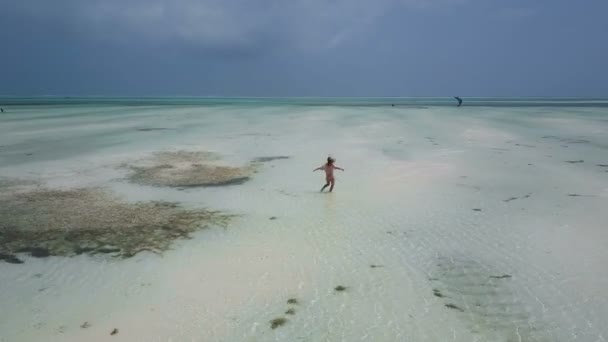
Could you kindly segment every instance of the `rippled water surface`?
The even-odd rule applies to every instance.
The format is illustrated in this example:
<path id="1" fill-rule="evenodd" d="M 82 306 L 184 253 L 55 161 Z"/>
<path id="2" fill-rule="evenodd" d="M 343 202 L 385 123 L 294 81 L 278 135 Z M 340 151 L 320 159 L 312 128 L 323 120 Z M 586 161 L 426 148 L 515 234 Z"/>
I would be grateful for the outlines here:
<path id="1" fill-rule="evenodd" d="M 179 239 L 162 255 L 143 251 L 130 258 L 116 258 L 108 254 L 38 257 L 19 252 L 20 265 L 0 260 L 0 341 L 521 341 L 606 341 L 608 312 L 608 133 L 608 111 L 602 106 L 551 103 L 535 106 L 466 106 L 462 106 L 369 105 L 264 103 L 143 103 L 13 104 L 0 117 L 0 175 L 3 181 L 27 181 L 48 189 L 101 188 L 125 202 L 168 201 L 188 209 L 208 208 L 236 215 L 226 227 L 215 226 L 195 232 L 190 239 Z M 255 172 L 246 183 L 208 187 L 163 187 L 130 183 L 124 164 L 164 151 L 213 151 L 224 164 L 238 166 L 258 160 Z M 330 153 L 346 171 L 338 171 L 334 193 L 319 193 L 325 177 L 313 171 Z M 10 228 L 0 222 L 1 234 Z"/>

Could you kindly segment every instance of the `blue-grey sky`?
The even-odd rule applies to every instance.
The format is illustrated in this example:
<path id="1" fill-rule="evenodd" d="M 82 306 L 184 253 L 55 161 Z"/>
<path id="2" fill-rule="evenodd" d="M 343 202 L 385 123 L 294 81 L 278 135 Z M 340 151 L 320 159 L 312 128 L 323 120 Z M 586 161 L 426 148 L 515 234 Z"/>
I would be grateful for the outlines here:
<path id="1" fill-rule="evenodd" d="M 608 96 L 608 0 L 596 0 L 255 0 L 0 0 L 0 95 L 219 96 L 584 96 Z"/>

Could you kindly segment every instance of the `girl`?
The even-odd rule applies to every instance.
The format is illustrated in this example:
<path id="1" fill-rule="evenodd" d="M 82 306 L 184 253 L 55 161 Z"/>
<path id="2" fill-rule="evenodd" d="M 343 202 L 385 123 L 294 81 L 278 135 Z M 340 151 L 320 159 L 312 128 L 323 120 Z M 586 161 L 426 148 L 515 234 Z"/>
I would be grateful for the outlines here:
<path id="1" fill-rule="evenodd" d="M 326 184 L 322 187 L 321 192 L 328 186 L 330 186 L 329 192 L 332 192 L 335 183 L 335 179 L 333 173 L 334 169 L 335 169 L 343 171 L 345 170 L 341 168 L 334 165 L 335 159 L 331 158 L 333 157 L 328 157 L 327 159 L 327 163 L 313 170 L 313 172 L 317 171 L 318 170 L 324 170 L 326 174 Z"/>

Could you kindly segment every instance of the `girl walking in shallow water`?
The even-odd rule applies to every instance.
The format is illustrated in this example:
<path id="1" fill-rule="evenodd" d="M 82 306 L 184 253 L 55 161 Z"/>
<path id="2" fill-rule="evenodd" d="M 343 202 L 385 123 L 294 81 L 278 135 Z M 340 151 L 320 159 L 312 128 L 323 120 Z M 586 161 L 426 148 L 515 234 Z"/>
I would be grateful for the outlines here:
<path id="1" fill-rule="evenodd" d="M 324 170 L 326 175 L 326 184 L 322 187 L 321 192 L 328 186 L 330 186 L 329 192 L 332 192 L 335 184 L 335 178 L 333 173 L 334 169 L 335 169 L 343 171 L 345 170 L 339 167 L 338 167 L 334 164 L 335 160 L 331 157 L 327 157 L 327 163 L 313 170 L 313 172 L 317 171 L 318 170 Z"/>

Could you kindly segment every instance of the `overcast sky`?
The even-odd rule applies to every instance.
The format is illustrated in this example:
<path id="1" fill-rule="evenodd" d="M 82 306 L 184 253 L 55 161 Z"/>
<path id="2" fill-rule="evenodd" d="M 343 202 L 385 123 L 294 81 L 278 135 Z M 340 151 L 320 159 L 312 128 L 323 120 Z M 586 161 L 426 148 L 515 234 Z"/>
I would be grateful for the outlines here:
<path id="1" fill-rule="evenodd" d="M 608 0 L 295 0 L 0 0 L 0 95 L 225 96 L 608 96 Z"/>

